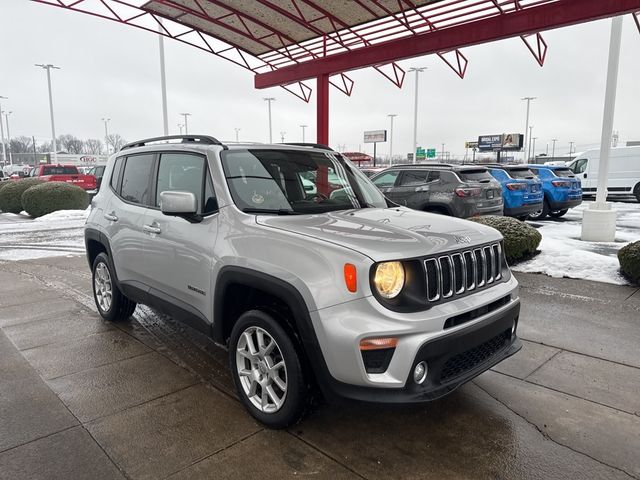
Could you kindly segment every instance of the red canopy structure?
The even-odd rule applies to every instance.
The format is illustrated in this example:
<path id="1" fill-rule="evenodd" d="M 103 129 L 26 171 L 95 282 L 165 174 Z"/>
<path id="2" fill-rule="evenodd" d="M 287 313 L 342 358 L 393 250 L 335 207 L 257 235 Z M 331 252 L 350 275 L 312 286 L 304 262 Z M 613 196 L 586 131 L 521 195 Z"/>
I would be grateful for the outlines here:
<path id="1" fill-rule="evenodd" d="M 253 72 L 257 88 L 281 86 L 305 101 L 310 101 L 312 89 L 305 81 L 316 78 L 317 110 L 317 142 L 328 144 L 329 110 L 329 84 L 350 96 L 354 83 L 345 72 L 372 66 L 398 87 L 402 86 L 405 72 L 395 61 L 430 54 L 437 54 L 463 79 L 469 62 L 460 49 L 464 47 L 519 36 L 542 67 L 548 46 L 539 32 L 547 30 L 629 13 L 633 14 L 639 28 L 640 0 L 242 0 L 32 0 L 37 2 L 92 15 L 145 29 L 188 44 L 229 60 Z"/>

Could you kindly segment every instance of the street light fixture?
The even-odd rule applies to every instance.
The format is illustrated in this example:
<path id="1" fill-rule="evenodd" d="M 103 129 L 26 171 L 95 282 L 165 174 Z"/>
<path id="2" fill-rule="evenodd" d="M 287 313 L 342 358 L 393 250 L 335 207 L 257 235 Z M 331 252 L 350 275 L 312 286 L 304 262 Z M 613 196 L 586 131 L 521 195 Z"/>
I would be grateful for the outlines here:
<path id="1" fill-rule="evenodd" d="M 427 67 L 412 67 L 407 70 L 410 72 L 415 72 L 415 83 L 414 106 L 414 119 L 413 142 L 413 163 L 416 163 L 417 159 L 417 133 L 418 111 L 418 79 L 419 73 L 423 72 Z"/>
<path id="2" fill-rule="evenodd" d="M 268 102 L 268 113 L 269 133 L 269 143 L 273 143 L 272 136 L 272 120 L 271 107 L 271 103 L 276 100 L 274 97 L 267 97 L 263 98 L 263 100 Z"/>
<path id="3" fill-rule="evenodd" d="M 105 136 L 105 142 L 106 152 L 108 156 L 109 154 L 109 150 L 108 123 L 111 119 L 109 118 L 102 118 L 103 124 L 104 122 Z"/>
<path id="4" fill-rule="evenodd" d="M 393 159 L 392 155 L 393 151 L 393 124 L 394 118 L 398 115 L 396 114 L 390 114 L 386 115 L 390 118 L 390 139 L 389 160 L 390 167 L 393 163 Z"/>
<path id="5" fill-rule="evenodd" d="M 184 121 L 185 135 L 188 135 L 188 116 L 192 116 L 191 115 L 190 113 L 182 113 L 178 114 L 181 115 L 184 117 Z"/>
<path id="6" fill-rule="evenodd" d="M 300 125 L 300 126 L 302 129 L 302 142 L 305 143 L 305 131 L 308 126 L 306 125 Z"/>
<path id="7" fill-rule="evenodd" d="M 524 149 L 525 154 L 526 154 L 528 146 L 530 142 L 530 138 L 528 138 L 527 134 L 529 130 L 529 123 L 530 103 L 531 101 L 537 99 L 537 97 L 524 97 L 520 100 L 526 100 L 527 102 L 526 117 L 525 136 Z"/>
<path id="8" fill-rule="evenodd" d="M 2 145 L 2 159 L 6 164 L 6 149 L 4 137 L 4 129 L 0 118 L 0 142 Z M 1 100 L 6 99 L 8 99 L 8 97 L 2 96 L 0 96 L 0 112 L 1 110 Z"/>
<path id="9" fill-rule="evenodd" d="M 60 69 L 60 67 L 55 66 L 51 64 L 35 64 L 35 66 L 39 67 L 47 71 L 47 78 L 49 98 L 50 114 L 51 121 L 52 139 L 53 154 L 54 158 L 54 163 L 57 163 L 57 143 L 55 131 L 54 115 L 53 106 L 52 94 L 51 81 L 51 75 L 50 73 L 51 69 Z"/>

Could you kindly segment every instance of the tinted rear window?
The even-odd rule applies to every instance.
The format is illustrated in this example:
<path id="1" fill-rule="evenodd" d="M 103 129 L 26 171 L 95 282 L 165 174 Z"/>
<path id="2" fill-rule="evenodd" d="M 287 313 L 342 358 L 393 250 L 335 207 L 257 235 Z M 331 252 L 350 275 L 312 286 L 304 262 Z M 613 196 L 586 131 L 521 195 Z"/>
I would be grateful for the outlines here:
<path id="1" fill-rule="evenodd" d="M 513 178 L 516 179 L 520 179 L 533 178 L 534 174 L 531 170 L 527 168 L 522 168 L 524 169 L 512 169 L 508 170 L 509 175 Z"/>
<path id="2" fill-rule="evenodd" d="M 574 172 L 572 171 L 568 168 L 563 168 L 559 169 L 553 169 L 552 171 L 556 177 L 574 177 Z"/>
<path id="3" fill-rule="evenodd" d="M 77 167 L 71 166 L 47 166 L 42 168 L 42 175 L 73 175 L 79 173 Z"/>
<path id="4" fill-rule="evenodd" d="M 461 180 L 466 181 L 483 181 L 492 180 L 493 178 L 488 171 L 483 169 L 484 170 L 468 170 L 462 171 L 457 173 Z"/>

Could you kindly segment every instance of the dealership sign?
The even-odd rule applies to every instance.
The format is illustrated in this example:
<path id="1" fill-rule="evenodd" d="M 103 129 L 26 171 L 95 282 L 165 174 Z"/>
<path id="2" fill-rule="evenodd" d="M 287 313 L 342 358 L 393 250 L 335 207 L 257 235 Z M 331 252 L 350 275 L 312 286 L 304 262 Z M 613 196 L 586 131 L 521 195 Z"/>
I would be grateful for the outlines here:
<path id="1" fill-rule="evenodd" d="M 370 143 L 387 142 L 387 130 L 377 130 L 375 131 L 364 131 L 364 143 Z"/>
<path id="2" fill-rule="evenodd" d="M 523 134 L 512 133 L 508 134 L 479 136 L 478 141 L 478 149 L 481 151 L 491 151 L 514 150 L 521 150 L 523 145 Z"/>

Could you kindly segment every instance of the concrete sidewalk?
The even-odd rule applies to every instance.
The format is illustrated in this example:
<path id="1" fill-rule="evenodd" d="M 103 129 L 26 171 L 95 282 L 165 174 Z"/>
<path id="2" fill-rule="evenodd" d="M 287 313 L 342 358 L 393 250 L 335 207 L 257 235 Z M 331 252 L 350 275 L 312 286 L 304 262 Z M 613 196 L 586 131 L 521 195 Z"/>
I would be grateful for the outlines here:
<path id="1" fill-rule="evenodd" d="M 525 345 L 521 352 L 446 398 L 427 405 L 403 409 L 353 405 L 343 406 L 321 405 L 314 414 L 289 431 L 270 432 L 254 421 L 237 402 L 228 371 L 227 353 L 196 332 L 145 307 L 139 307 L 130 323 L 107 324 L 96 314 L 91 295 L 89 271 L 83 256 L 18 262 L 0 262 L 0 479 L 53 478 L 239 478 L 297 478 L 301 475 L 328 478 L 538 479 L 543 478 L 640 478 L 640 291 L 630 288 L 519 273 L 523 305 L 519 331 Z"/>

